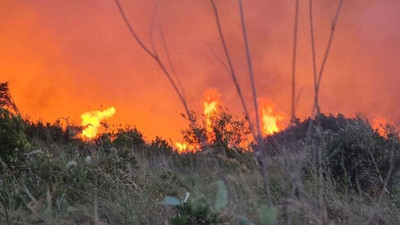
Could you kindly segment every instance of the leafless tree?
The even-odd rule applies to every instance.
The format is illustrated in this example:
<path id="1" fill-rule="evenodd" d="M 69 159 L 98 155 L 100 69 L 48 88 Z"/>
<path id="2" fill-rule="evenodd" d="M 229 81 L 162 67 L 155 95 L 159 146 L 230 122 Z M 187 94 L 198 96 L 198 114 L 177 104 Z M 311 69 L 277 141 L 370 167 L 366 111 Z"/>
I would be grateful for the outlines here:
<path id="1" fill-rule="evenodd" d="M 340 0 L 338 7 L 336 11 L 335 16 L 332 22 L 329 39 L 327 44 L 321 65 L 320 69 L 317 76 L 316 56 L 315 51 L 315 39 L 314 34 L 313 15 L 313 11 L 312 7 L 313 1 L 309 0 L 309 12 L 310 26 L 311 38 L 312 56 L 313 66 L 314 88 L 314 102 L 313 106 L 312 115 L 313 116 L 316 109 L 316 113 L 318 116 L 321 112 L 319 102 L 319 95 L 321 82 L 325 67 L 329 54 L 333 39 L 337 22 L 344 2 L 344 0 Z"/>
<path id="2" fill-rule="evenodd" d="M 291 99 L 291 122 L 293 125 L 296 121 L 296 72 L 296 65 L 297 47 L 297 43 L 298 25 L 299 5 L 299 0 L 296 0 L 295 7 L 295 13 L 294 28 L 293 47 L 292 66 L 292 80 Z"/>

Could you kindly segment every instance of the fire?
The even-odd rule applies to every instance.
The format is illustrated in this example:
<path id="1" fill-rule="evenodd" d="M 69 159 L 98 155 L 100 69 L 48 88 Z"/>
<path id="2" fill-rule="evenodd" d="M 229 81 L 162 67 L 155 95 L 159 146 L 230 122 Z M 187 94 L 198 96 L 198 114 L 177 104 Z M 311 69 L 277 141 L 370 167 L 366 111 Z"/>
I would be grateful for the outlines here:
<path id="1" fill-rule="evenodd" d="M 213 135 L 212 124 L 212 117 L 218 112 L 218 108 L 221 104 L 219 100 L 221 96 L 217 89 L 211 88 L 212 89 L 207 89 L 204 93 L 203 101 L 202 102 L 203 108 L 203 112 L 205 119 L 205 123 L 207 135 L 207 141 L 210 142 L 214 139 Z M 179 154 L 199 151 L 200 147 L 200 146 L 194 144 L 190 144 L 183 142 L 175 142 L 176 150 Z"/>
<path id="2" fill-rule="evenodd" d="M 81 136 L 84 139 L 92 139 L 96 137 L 98 133 L 98 130 L 101 124 L 101 122 L 110 118 L 116 113 L 116 109 L 114 107 L 110 107 L 102 111 L 96 111 L 86 112 L 81 115 L 82 122 L 82 126 L 86 128 L 82 131 Z"/>
<path id="3" fill-rule="evenodd" d="M 381 117 L 377 118 L 376 117 L 373 121 L 373 125 L 372 127 L 374 130 L 378 130 L 378 132 L 381 136 L 386 137 L 386 129 L 385 131 L 384 127 L 388 122 L 385 118 Z"/>
<path id="4" fill-rule="evenodd" d="M 206 129 L 209 135 L 210 134 L 212 133 L 212 119 L 211 121 L 212 116 L 216 114 L 218 111 L 218 107 L 220 104 L 219 99 L 221 95 L 217 90 L 218 89 L 209 89 L 204 92 L 203 106 L 203 111 L 206 121 Z"/>
<path id="5" fill-rule="evenodd" d="M 176 142 L 175 145 L 177 148 L 176 150 L 178 154 L 187 153 L 191 152 L 194 153 L 198 151 L 199 148 L 200 150 L 199 146 L 192 145 L 184 142 L 180 143 L 181 142 Z"/>
<path id="6" fill-rule="evenodd" d="M 266 136 L 273 134 L 280 131 L 282 127 L 281 128 L 280 123 L 284 121 L 285 117 L 283 113 L 278 113 L 275 108 L 275 107 L 272 103 L 265 101 L 264 100 L 264 105 L 263 103 L 261 108 L 262 120 L 262 133 L 265 137 Z"/>

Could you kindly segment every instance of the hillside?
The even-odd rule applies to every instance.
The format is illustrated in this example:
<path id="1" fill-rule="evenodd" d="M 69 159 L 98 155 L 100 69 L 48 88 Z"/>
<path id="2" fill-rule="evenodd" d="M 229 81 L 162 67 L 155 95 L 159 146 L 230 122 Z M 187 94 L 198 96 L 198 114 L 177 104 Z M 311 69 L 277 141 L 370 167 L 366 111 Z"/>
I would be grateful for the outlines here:
<path id="1" fill-rule="evenodd" d="M 392 127 L 387 126 L 385 137 L 372 129 L 366 120 L 360 117 L 348 118 L 341 116 L 320 116 L 314 120 L 305 120 L 265 139 L 264 162 L 267 166 L 269 186 L 273 203 L 269 206 L 263 182 L 263 175 L 254 160 L 252 152 L 228 142 L 234 139 L 225 139 L 227 133 L 220 129 L 221 137 L 196 153 L 179 154 L 173 150 L 169 141 L 159 138 L 147 143 L 143 140 L 143 135 L 135 128 L 121 129 L 115 134 L 104 134 L 93 141 L 84 141 L 74 136 L 72 127 L 65 129 L 56 124 L 46 124 L 25 120 L 5 109 L 1 109 L 0 124 L 1 155 L 0 220 L 2 224 L 164 224 L 168 222 L 172 224 L 364 224 L 398 224 L 400 216 L 399 208 L 399 137 Z M 180 204 L 186 197 L 187 203 Z M 190 129 L 185 133 L 190 134 Z"/>

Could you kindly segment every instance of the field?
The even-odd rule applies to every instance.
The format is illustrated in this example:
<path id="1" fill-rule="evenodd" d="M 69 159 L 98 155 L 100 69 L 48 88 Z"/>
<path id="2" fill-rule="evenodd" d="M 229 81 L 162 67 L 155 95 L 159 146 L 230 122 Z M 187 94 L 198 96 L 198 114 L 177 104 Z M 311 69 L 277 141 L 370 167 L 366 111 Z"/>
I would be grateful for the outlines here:
<path id="1" fill-rule="evenodd" d="M 84 141 L 74 136 L 73 127 L 63 129 L 56 124 L 33 123 L 2 109 L 0 118 L 1 162 L 0 193 L 0 224 L 294 224 L 397 224 L 400 220 L 399 203 L 399 137 L 392 127 L 386 126 L 386 134 L 381 134 L 371 128 L 366 120 L 360 117 L 348 119 L 341 116 L 321 116 L 315 120 L 306 120 L 293 125 L 282 131 L 264 139 L 265 149 L 263 157 L 267 170 L 262 172 L 251 151 L 234 145 L 226 130 L 214 128 L 215 137 L 197 153 L 178 154 L 167 140 L 157 138 L 149 143 L 145 142 L 141 133 L 134 128 L 121 129 L 117 132 L 103 135 L 92 141 Z M 264 186 L 265 177 L 269 187 Z M 306 132 L 311 125 L 311 132 Z M 265 189 L 270 191 L 269 197 Z"/>

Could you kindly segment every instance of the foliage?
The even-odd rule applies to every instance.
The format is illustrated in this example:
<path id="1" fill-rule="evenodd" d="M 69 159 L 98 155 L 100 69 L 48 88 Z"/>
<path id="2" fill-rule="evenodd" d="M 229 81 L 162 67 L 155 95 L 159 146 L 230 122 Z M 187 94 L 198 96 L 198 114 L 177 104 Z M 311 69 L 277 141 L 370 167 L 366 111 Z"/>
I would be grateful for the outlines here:
<path id="1" fill-rule="evenodd" d="M 0 156 L 3 162 L 9 166 L 14 167 L 19 165 L 24 162 L 25 157 L 24 153 L 25 153 L 30 149 L 30 145 L 26 136 L 25 131 L 26 127 L 21 117 L 12 114 L 6 109 L 0 108 Z"/>
<path id="2" fill-rule="evenodd" d="M 380 193 L 390 168 L 392 168 L 392 174 L 399 172 L 400 166 L 399 137 L 393 128 L 387 127 L 388 134 L 384 137 L 379 134 L 378 131 L 372 129 L 367 120 L 359 116 L 355 118 L 346 118 L 340 114 L 336 116 L 320 114 L 313 120 L 310 118 L 275 135 L 266 139 L 267 153 L 272 154 L 281 154 L 281 147 L 290 144 L 298 149 L 306 150 L 310 156 L 310 163 L 306 170 L 313 170 L 318 167 L 318 152 L 321 151 L 321 156 L 323 161 L 322 168 L 324 172 L 324 176 L 332 178 L 341 190 L 354 190 L 368 192 L 369 194 Z M 394 185 L 389 176 L 389 185 Z"/>
<path id="3" fill-rule="evenodd" d="M 398 135 L 391 134 L 392 138 L 388 139 L 382 136 L 371 128 L 367 121 L 359 117 L 353 120 L 349 120 L 336 131 L 325 131 L 320 133 L 323 140 L 323 145 L 325 149 L 323 152 L 327 172 L 328 170 L 333 179 L 340 184 L 360 191 L 364 191 L 372 193 L 380 193 L 383 187 L 384 180 L 387 178 L 389 170 L 393 173 L 400 171 L 400 156 L 399 152 L 400 146 Z"/>
<path id="4" fill-rule="evenodd" d="M 19 111 L 16 105 L 13 101 L 11 96 L 9 93 L 8 82 L 3 82 L 5 83 L 0 83 L 0 108 L 6 109 L 14 113 L 15 114 L 20 115 Z"/>
<path id="5" fill-rule="evenodd" d="M 189 224 L 193 225 L 208 224 L 216 224 L 225 222 L 220 218 L 220 211 L 226 206 L 227 202 L 227 191 L 225 185 L 222 181 L 217 181 L 218 187 L 216 196 L 215 207 L 216 212 L 213 212 L 212 208 L 207 202 L 204 197 L 200 197 L 192 200 L 188 200 L 186 199 L 183 201 L 175 197 L 167 196 L 164 199 L 160 204 L 174 206 L 178 212 L 176 216 L 169 220 L 171 225 L 180 225 Z"/>
<path id="6" fill-rule="evenodd" d="M 66 126 L 64 129 L 61 125 L 59 120 L 54 123 L 45 122 L 45 123 L 41 121 L 33 122 L 27 119 L 25 119 L 26 128 L 25 132 L 29 139 L 33 139 L 40 140 L 45 142 L 54 143 L 54 142 L 59 143 L 67 143 L 72 141 L 76 135 L 80 128 L 73 126 Z"/>
<path id="7" fill-rule="evenodd" d="M 220 109 L 217 113 L 211 115 L 210 119 L 211 123 L 211 127 L 207 128 L 206 120 L 202 120 L 202 124 L 196 124 L 196 128 L 191 124 L 189 124 L 189 128 L 182 131 L 184 139 L 187 143 L 201 146 L 204 147 L 203 139 L 211 148 L 227 150 L 230 149 L 235 149 L 246 150 L 248 142 L 248 137 L 250 133 L 249 127 L 247 121 L 244 119 L 239 119 L 233 116 L 227 112 Z"/>
<path id="8" fill-rule="evenodd" d="M 276 210 L 265 205 L 262 205 L 259 210 L 259 214 L 260 222 L 261 225 L 274 225 L 276 222 L 277 218 L 277 214 Z"/>
<path id="9" fill-rule="evenodd" d="M 115 134 L 116 138 L 113 141 L 114 146 L 117 148 L 130 148 L 134 146 L 137 146 L 145 144 L 143 137 L 143 134 L 135 128 L 131 128 L 127 127 L 126 129 L 118 129 L 117 133 Z"/>
<path id="10" fill-rule="evenodd" d="M 152 140 L 148 148 L 149 148 L 149 152 L 150 151 L 154 154 L 161 154 L 172 155 L 173 153 L 173 149 L 169 142 L 168 141 L 157 136 L 154 140 Z"/>
<path id="11" fill-rule="evenodd" d="M 399 181 L 399 138 L 393 127 L 387 127 L 387 134 L 382 136 L 372 129 L 364 118 L 359 117 L 350 119 L 343 116 L 321 115 L 315 120 L 308 119 L 266 139 L 268 153 L 275 156 L 266 158 L 271 178 L 271 187 L 275 208 L 265 206 L 265 196 L 259 171 L 251 160 L 251 153 L 242 151 L 242 145 L 248 132 L 247 124 L 224 112 L 212 116 L 212 132 L 208 131 L 205 122 L 196 131 L 191 127 L 184 132 L 186 140 L 201 145 L 201 141 L 195 134 L 199 131 L 207 141 L 210 149 L 220 154 L 176 154 L 167 140 L 157 137 L 149 143 L 144 142 L 142 133 L 135 128 L 120 129 L 115 133 L 103 134 L 93 142 L 86 142 L 73 138 L 73 128 L 62 129 L 60 124 L 31 123 L 2 108 L 0 120 L 1 157 L 5 163 L 1 165 L 0 188 L 0 223 L 19 224 L 45 223 L 50 224 L 88 224 L 94 222 L 93 209 L 98 209 L 98 216 L 103 224 L 159 224 L 168 219 L 170 224 L 255 224 L 275 224 L 292 216 L 292 224 L 318 224 L 319 210 L 315 202 L 322 186 L 329 223 L 338 224 L 355 224 L 366 223 L 372 203 L 382 208 L 374 218 L 380 224 L 396 224 L 399 215 L 394 206 L 400 199 L 396 186 Z M 308 175 L 319 172 L 318 153 L 322 156 L 323 185 Z M 182 191 L 189 191 L 192 195 L 184 202 L 177 198 Z M 381 198 L 375 194 L 382 193 L 383 184 L 388 181 L 387 198 Z M 304 159 L 287 157 L 292 151 L 299 157 L 304 151 Z M 226 161 L 244 169 L 237 170 L 226 166 Z M 171 207 L 161 206 L 158 202 L 162 196 L 167 196 L 162 203 Z M 311 120 L 313 124 L 309 138 L 307 132 Z M 350 189 L 356 190 L 349 198 Z"/>

